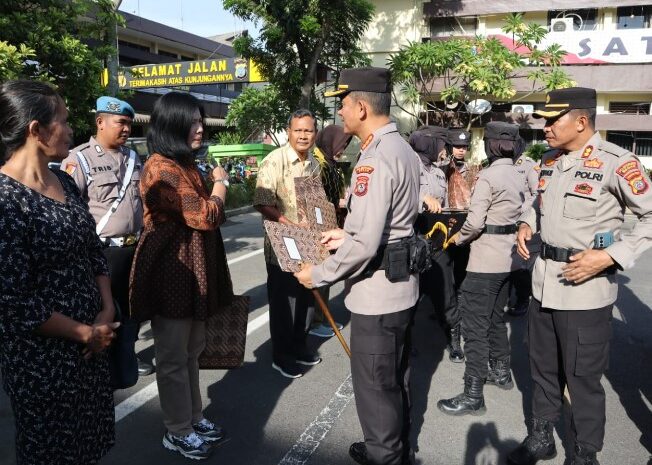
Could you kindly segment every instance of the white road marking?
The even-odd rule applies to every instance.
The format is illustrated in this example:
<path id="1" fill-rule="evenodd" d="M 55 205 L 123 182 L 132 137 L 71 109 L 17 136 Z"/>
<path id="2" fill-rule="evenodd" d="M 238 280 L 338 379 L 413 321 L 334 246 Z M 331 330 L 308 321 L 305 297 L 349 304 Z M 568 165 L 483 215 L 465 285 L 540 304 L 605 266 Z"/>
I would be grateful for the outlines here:
<path id="1" fill-rule="evenodd" d="M 115 407 L 115 423 L 119 422 L 127 416 L 132 413 L 157 396 L 159 392 L 155 381 L 130 396 Z M 248 323 L 247 328 L 247 335 L 249 335 L 258 329 L 266 325 L 269 320 L 269 313 L 265 312 Z M 263 252 L 263 248 L 227 261 L 228 265 L 239 262 L 257 255 Z"/>
<path id="2" fill-rule="evenodd" d="M 259 249 L 254 251 L 235 258 L 228 261 L 228 265 L 231 265 L 247 259 L 260 254 L 263 253 L 263 249 Z"/>
<path id="3" fill-rule="evenodd" d="M 339 387 L 336 392 L 327 405 L 301 435 L 297 441 L 278 464 L 280 465 L 305 465 L 309 459 L 344 411 L 346 407 L 354 396 L 350 374 Z"/>

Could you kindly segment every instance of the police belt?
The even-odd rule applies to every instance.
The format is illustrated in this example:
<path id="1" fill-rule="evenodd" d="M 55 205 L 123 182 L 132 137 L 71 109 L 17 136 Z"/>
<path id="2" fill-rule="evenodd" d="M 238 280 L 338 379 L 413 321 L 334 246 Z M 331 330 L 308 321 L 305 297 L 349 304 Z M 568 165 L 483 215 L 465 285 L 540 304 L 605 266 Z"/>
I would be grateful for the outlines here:
<path id="1" fill-rule="evenodd" d="M 111 237 L 107 238 L 100 238 L 100 240 L 105 246 L 112 247 L 125 247 L 135 245 L 138 241 L 140 237 L 140 233 L 135 234 L 131 234 L 122 236 Z"/>
<path id="2" fill-rule="evenodd" d="M 486 225 L 482 232 L 487 234 L 506 235 L 516 233 L 518 228 L 514 223 L 509 225 Z"/>
<path id="3" fill-rule="evenodd" d="M 564 262 L 566 263 L 570 262 L 570 257 L 580 252 L 580 250 L 569 248 L 560 248 L 552 246 L 543 242 L 540 253 L 542 258 L 551 260 L 559 262 Z"/>
<path id="4" fill-rule="evenodd" d="M 370 276 L 377 271 L 387 269 L 388 265 L 388 254 L 387 252 L 393 248 L 397 248 L 406 247 L 406 245 L 403 241 L 399 241 L 391 244 L 384 244 L 379 247 L 375 255 L 367 266 L 364 273 L 365 275 Z"/>

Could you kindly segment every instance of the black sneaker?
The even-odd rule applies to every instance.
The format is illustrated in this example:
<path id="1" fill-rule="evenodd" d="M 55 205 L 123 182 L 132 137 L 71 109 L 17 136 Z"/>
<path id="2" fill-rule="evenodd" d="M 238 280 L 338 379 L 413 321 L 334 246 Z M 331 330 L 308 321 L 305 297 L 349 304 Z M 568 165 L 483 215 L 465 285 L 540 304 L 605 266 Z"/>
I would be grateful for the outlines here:
<path id="1" fill-rule="evenodd" d="M 278 371 L 284 376 L 288 378 L 294 379 L 299 378 L 303 375 L 297 368 L 286 365 L 280 365 L 272 362 L 272 368 Z"/>
<path id="2" fill-rule="evenodd" d="M 199 460 L 207 459 L 210 455 L 212 450 L 207 442 L 206 442 L 194 432 L 184 437 L 175 436 L 166 431 L 162 443 L 166 449 L 178 452 L 185 457 L 190 459 Z"/>
<path id="3" fill-rule="evenodd" d="M 199 422 L 192 425 L 194 430 L 200 438 L 207 442 L 215 442 L 221 440 L 225 435 L 224 429 L 221 427 L 204 418 Z"/>
<path id="4" fill-rule="evenodd" d="M 315 353 L 307 353 L 309 354 L 304 354 L 298 357 L 297 356 L 296 362 L 303 365 L 309 366 L 313 366 L 318 364 L 321 363 L 322 359 Z"/>
<path id="5" fill-rule="evenodd" d="M 357 463 L 363 465 L 371 465 L 371 462 L 368 460 L 366 446 L 364 442 L 358 442 L 351 444 L 349 451 L 350 457 Z"/>

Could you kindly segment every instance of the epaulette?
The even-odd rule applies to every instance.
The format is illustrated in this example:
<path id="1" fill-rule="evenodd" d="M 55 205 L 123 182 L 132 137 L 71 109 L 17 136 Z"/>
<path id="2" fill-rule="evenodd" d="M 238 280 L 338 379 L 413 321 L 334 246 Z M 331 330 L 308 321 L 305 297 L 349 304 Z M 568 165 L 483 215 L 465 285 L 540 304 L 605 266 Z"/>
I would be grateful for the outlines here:
<path id="1" fill-rule="evenodd" d="M 617 157 L 621 157 L 632 153 L 630 151 L 610 142 L 606 141 L 601 141 L 600 148 L 601 151 L 608 153 Z"/>
<path id="2" fill-rule="evenodd" d="M 84 150 L 91 147 L 90 141 L 88 141 L 86 142 L 81 144 L 77 146 L 70 150 L 70 153 L 76 153 Z"/>

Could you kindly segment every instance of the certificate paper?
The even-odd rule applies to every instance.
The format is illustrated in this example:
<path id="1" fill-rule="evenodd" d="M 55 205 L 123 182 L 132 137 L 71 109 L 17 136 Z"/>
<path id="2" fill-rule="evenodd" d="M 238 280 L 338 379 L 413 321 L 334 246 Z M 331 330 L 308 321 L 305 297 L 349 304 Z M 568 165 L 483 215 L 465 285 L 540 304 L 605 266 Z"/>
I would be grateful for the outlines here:
<path id="1" fill-rule="evenodd" d="M 321 244 L 321 233 L 315 229 L 283 224 L 266 220 L 265 219 L 264 226 L 275 254 L 278 260 L 280 268 L 284 271 L 289 272 L 295 272 L 301 270 L 301 263 L 305 263 L 318 264 L 325 260 L 330 254 L 323 244 Z"/>

